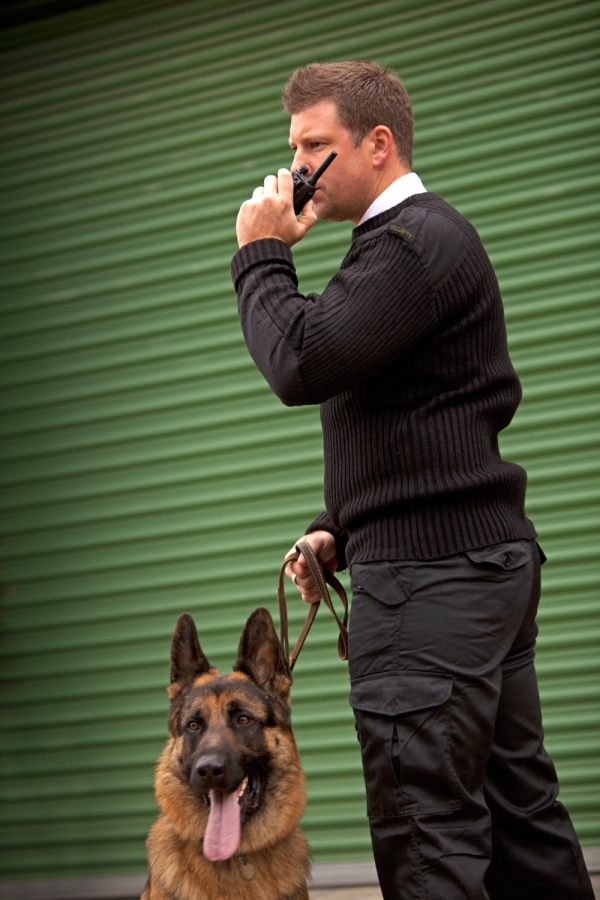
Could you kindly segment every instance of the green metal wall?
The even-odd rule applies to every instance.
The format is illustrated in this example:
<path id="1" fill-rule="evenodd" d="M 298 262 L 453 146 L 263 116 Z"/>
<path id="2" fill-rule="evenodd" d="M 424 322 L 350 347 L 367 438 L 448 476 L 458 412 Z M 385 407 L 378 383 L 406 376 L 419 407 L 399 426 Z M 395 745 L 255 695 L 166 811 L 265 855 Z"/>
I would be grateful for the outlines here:
<path id="1" fill-rule="evenodd" d="M 296 0 L 292 2 L 108 2 L 6 30 L 2 35 L 2 306 L 1 310 L 3 607 L 2 879 L 143 871 L 143 839 L 155 813 L 151 788 L 154 762 L 166 736 L 169 637 L 180 611 L 193 612 L 210 661 L 229 670 L 243 622 L 257 604 L 275 605 L 276 574 L 281 557 L 322 505 L 322 451 L 317 409 L 283 409 L 257 374 L 242 342 L 228 270 L 237 208 L 266 173 L 289 161 L 286 118 L 277 96 L 291 68 L 310 61 L 369 56 L 398 69 L 413 99 L 417 123 L 415 167 L 429 189 L 441 193 L 477 225 L 497 268 L 505 299 L 511 349 L 524 386 L 523 404 L 502 443 L 504 453 L 529 469 L 528 507 L 547 555 L 538 660 L 548 742 L 562 778 L 563 793 L 584 844 L 600 844 L 598 518 L 598 245 L 598 3 L 567 0 L 412 3 L 396 0 Z M 347 670 L 337 659 L 333 627 L 322 611 L 297 667 L 293 698 L 294 721 L 310 790 L 305 825 L 317 861 L 370 856 L 359 757 L 347 699 Z M 295 251 L 303 290 L 320 290 L 334 271 L 349 240 L 350 226 L 320 223 Z M 297 629 L 303 611 L 294 605 L 290 619 Z"/>

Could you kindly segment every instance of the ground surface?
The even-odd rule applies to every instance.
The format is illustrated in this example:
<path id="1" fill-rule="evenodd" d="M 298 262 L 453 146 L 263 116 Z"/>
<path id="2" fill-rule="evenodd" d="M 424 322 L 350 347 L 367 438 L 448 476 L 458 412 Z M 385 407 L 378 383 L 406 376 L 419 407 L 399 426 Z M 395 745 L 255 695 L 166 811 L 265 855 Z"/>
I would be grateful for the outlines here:
<path id="1" fill-rule="evenodd" d="M 382 900 L 382 895 L 378 887 L 354 887 L 352 888 L 316 889 L 310 891 L 310 900 Z"/>
<path id="2" fill-rule="evenodd" d="M 310 891 L 310 900 L 382 900 L 382 896 L 380 890 L 374 887 L 357 887 L 353 888 L 317 889 Z M 600 874 L 594 874 L 592 877 L 592 882 L 597 900 L 600 900 Z"/>

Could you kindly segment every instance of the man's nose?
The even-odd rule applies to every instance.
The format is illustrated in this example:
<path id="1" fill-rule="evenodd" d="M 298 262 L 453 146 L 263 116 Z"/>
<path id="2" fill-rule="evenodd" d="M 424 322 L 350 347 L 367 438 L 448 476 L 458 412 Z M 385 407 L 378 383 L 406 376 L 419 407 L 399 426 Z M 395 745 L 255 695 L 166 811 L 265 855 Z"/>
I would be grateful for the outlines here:
<path id="1" fill-rule="evenodd" d="M 308 167 L 307 162 L 303 159 L 303 155 L 300 151 L 296 151 L 293 159 L 292 166 L 292 170 L 295 170 L 299 168 L 304 165 Z"/>

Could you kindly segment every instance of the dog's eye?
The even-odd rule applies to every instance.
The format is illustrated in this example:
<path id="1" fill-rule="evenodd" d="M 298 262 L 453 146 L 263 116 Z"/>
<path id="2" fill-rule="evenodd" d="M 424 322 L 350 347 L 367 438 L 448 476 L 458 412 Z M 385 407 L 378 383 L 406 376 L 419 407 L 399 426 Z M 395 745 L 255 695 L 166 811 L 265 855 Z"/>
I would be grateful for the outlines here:
<path id="1" fill-rule="evenodd" d="M 242 714 L 238 716 L 238 724 L 242 725 L 246 725 L 250 724 L 252 720 L 251 717 L 245 714 Z"/>
<path id="2" fill-rule="evenodd" d="M 193 720 L 191 720 L 187 725 L 187 729 L 191 731 L 196 731 L 199 729 L 199 725 L 197 721 Z"/>

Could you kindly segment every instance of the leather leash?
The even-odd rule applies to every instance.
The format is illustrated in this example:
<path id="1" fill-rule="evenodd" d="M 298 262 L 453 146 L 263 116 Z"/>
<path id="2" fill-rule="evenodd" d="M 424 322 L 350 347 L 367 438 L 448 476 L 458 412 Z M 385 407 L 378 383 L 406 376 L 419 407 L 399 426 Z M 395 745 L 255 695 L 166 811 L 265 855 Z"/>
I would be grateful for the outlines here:
<path id="1" fill-rule="evenodd" d="M 306 542 L 300 541 L 296 546 L 296 553 L 289 556 L 285 559 L 280 570 L 278 589 L 278 596 L 280 616 L 280 637 L 291 671 L 295 664 L 319 608 L 320 601 L 311 604 L 308 615 L 294 648 L 290 654 L 287 611 L 284 584 L 286 567 L 291 562 L 296 560 L 302 554 L 306 560 L 313 578 L 318 588 L 321 598 L 333 615 L 339 628 L 338 647 L 338 654 L 341 660 L 346 661 L 348 657 L 348 602 L 346 593 L 342 585 L 334 575 L 327 569 L 322 567 L 311 546 Z M 342 602 L 344 609 L 343 622 L 339 617 L 333 605 L 327 583 L 335 590 Z"/>

